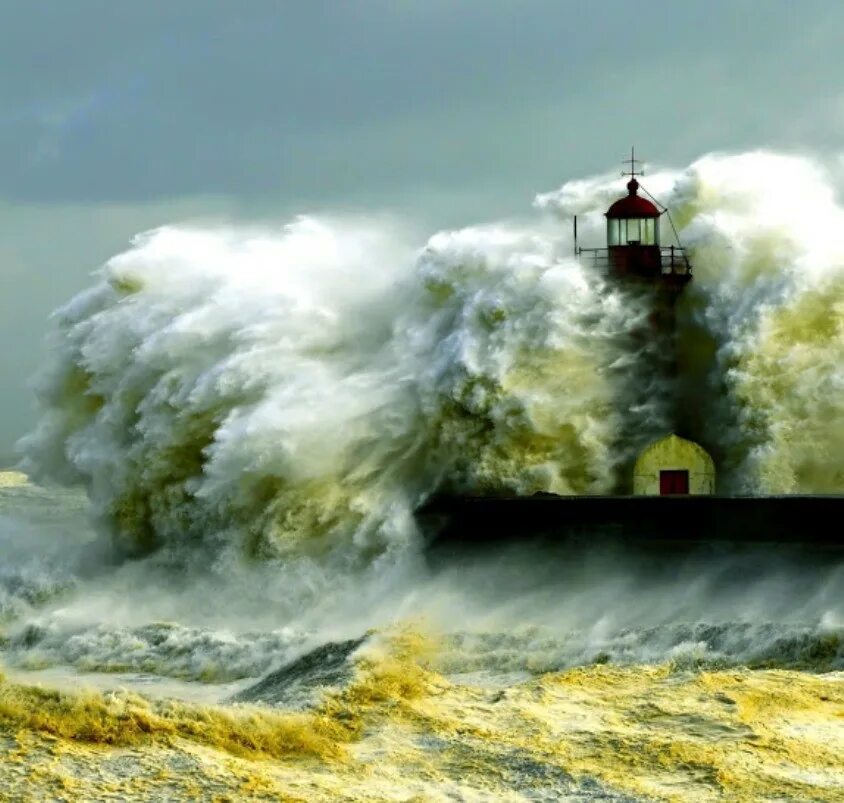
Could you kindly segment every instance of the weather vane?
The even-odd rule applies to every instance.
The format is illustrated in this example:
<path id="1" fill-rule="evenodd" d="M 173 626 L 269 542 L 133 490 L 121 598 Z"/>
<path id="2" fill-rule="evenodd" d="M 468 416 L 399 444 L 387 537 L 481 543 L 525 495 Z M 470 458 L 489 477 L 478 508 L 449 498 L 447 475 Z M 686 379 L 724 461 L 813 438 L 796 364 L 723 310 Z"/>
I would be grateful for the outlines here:
<path id="1" fill-rule="evenodd" d="M 635 157 L 635 151 L 633 146 L 631 146 L 631 155 L 629 159 L 623 160 L 622 165 L 630 165 L 630 171 L 622 171 L 621 175 L 634 177 L 637 175 L 644 175 L 644 168 L 636 170 L 636 164 L 642 164 L 641 160 L 637 160 Z"/>

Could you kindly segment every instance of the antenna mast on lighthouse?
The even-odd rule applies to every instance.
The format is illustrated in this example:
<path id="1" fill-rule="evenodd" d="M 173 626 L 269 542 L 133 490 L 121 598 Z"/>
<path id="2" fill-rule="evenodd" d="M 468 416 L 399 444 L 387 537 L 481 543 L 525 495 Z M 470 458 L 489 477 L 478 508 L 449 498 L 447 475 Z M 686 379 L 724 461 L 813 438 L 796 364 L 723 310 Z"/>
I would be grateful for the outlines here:
<path id="1" fill-rule="evenodd" d="M 628 176 L 634 178 L 638 175 L 644 175 L 644 168 L 636 170 L 636 164 L 642 164 L 641 160 L 637 160 L 635 157 L 635 150 L 634 146 L 631 146 L 631 153 L 630 158 L 622 161 L 622 165 L 630 165 L 630 170 L 621 172 L 621 177 Z"/>

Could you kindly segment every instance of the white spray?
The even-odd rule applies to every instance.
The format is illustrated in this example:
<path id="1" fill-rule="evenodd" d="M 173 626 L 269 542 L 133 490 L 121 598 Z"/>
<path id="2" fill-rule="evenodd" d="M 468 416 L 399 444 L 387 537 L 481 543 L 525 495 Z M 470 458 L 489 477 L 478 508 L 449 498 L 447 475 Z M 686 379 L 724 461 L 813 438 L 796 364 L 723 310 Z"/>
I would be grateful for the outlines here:
<path id="1" fill-rule="evenodd" d="M 583 493 L 611 493 L 630 450 L 618 441 L 633 419 L 642 442 L 668 427 L 656 390 L 653 404 L 630 409 L 630 387 L 641 380 L 642 359 L 625 336 L 648 312 L 642 304 L 572 258 L 567 225 L 501 225 L 437 234 L 417 254 L 384 225 L 302 218 L 278 231 L 202 230 L 168 227 L 146 234 L 104 267 L 97 285 L 56 313 L 55 362 L 40 382 L 39 396 L 46 412 L 37 431 L 25 441 L 28 470 L 38 476 L 86 484 L 98 517 L 129 550 L 200 545 L 213 556 L 228 552 L 357 566 L 383 561 L 418 543 L 412 511 L 435 490 Z M 695 279 L 680 310 L 681 349 L 702 408 L 699 437 L 724 464 L 724 491 L 840 491 L 844 481 L 844 406 L 842 398 L 844 271 L 843 215 L 825 174 L 808 159 L 759 154 L 705 157 L 680 174 L 657 174 L 646 184 L 670 206 L 695 263 Z M 600 214 L 619 189 L 615 181 L 576 182 L 537 200 L 540 208 L 585 214 L 598 239 Z"/>

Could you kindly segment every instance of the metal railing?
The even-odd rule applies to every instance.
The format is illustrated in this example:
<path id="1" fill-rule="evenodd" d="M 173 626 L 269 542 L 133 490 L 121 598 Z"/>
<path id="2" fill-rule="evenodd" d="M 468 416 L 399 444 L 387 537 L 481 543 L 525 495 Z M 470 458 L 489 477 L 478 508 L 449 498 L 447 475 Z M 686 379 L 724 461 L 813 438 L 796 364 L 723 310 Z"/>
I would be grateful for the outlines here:
<path id="1" fill-rule="evenodd" d="M 659 246 L 661 271 L 662 275 L 679 276 L 691 276 L 693 271 L 685 249 L 677 246 Z M 606 248 L 577 248 L 577 256 L 590 265 L 599 269 L 610 270 L 615 264 L 612 255 L 612 249 Z M 628 247 L 635 248 L 638 246 L 633 245 Z"/>

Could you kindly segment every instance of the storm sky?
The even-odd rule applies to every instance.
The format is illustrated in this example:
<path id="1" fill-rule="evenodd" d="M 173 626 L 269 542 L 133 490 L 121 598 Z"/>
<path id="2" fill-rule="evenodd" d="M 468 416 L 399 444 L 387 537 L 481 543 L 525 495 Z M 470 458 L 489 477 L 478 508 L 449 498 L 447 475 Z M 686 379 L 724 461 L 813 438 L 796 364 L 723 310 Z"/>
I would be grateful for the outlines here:
<path id="1" fill-rule="evenodd" d="M 0 466 L 13 462 L 13 443 L 35 421 L 27 382 L 43 358 L 49 312 L 91 281 L 90 273 L 139 231 L 164 223 L 188 220 L 253 220 L 283 222 L 296 212 L 391 212 L 412 221 L 420 232 L 530 212 L 533 195 L 573 178 L 616 168 L 632 142 L 652 163 L 680 166 L 708 151 L 767 148 L 814 153 L 835 171 L 842 171 L 844 123 L 844 4 L 830 0 L 716 0 L 673 2 L 510 0 L 0 0 L 0 323 L 4 346 L 0 353 Z"/>

